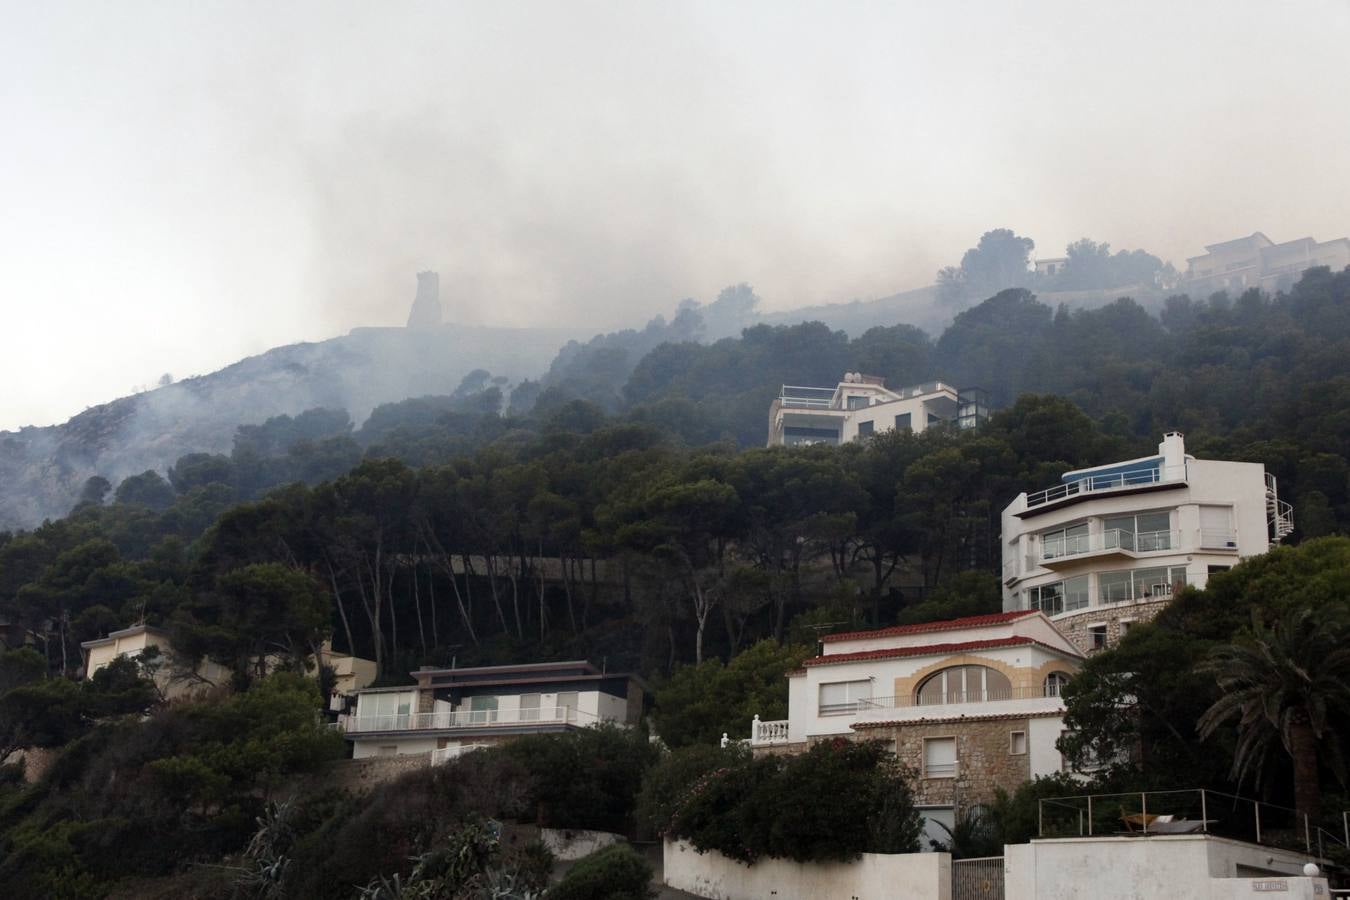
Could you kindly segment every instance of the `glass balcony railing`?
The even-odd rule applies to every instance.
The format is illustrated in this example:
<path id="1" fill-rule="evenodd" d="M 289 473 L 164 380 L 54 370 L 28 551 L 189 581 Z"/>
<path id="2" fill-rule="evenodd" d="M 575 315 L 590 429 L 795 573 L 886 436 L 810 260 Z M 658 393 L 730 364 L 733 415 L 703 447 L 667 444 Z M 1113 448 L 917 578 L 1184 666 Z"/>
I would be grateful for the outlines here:
<path id="1" fill-rule="evenodd" d="M 1067 558 L 1085 554 L 1113 550 L 1123 550 L 1136 553 L 1158 552 L 1179 549 L 1181 545 L 1180 533 L 1170 531 L 1134 532 L 1117 529 L 1112 529 L 1100 533 L 1046 538 L 1042 544 L 1040 560 L 1047 561 Z"/>
<path id="2" fill-rule="evenodd" d="M 1052 487 L 1027 495 L 1027 509 L 1065 500 L 1077 496 L 1159 484 L 1184 482 L 1186 478 L 1185 466 L 1160 466 L 1133 471 L 1086 477 Z"/>

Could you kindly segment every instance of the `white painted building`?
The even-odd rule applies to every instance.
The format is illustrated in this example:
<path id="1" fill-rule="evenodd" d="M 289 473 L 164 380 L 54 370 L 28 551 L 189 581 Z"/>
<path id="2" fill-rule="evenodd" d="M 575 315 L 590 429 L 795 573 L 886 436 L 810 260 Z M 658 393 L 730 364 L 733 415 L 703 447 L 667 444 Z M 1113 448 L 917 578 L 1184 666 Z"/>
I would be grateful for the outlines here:
<path id="1" fill-rule="evenodd" d="M 417 685 L 357 690 L 355 711 L 338 722 L 353 747 L 353 758 L 430 753 L 433 763 L 521 734 L 556 732 L 603 723 L 634 725 L 641 713 L 644 685 L 635 675 L 604 673 L 585 661 L 447 669 L 423 668 L 412 673 Z"/>
<path id="2" fill-rule="evenodd" d="M 1085 652 L 1112 645 L 1131 624 L 1152 618 L 1182 585 L 1204 586 L 1210 574 L 1231 568 L 1239 559 L 1266 552 L 1293 529 L 1291 507 L 1278 498 L 1275 479 L 1258 463 L 1196 459 L 1186 453 L 1181 433 L 1165 434 L 1156 455 L 1064 473 L 1059 485 L 1017 497 L 1002 513 L 1004 611 L 1042 610 Z"/>
<path id="3" fill-rule="evenodd" d="M 873 434 L 896 430 L 920 433 L 935 425 L 953 423 L 961 427 L 972 427 L 987 418 L 987 402 L 979 389 L 959 390 L 942 382 L 933 382 L 897 389 L 886 388 L 882 378 L 858 373 L 849 373 L 834 387 L 809 387 L 784 385 L 770 407 L 768 446 L 819 444 L 839 445 Z"/>
<path id="4" fill-rule="evenodd" d="M 199 695 L 215 687 L 229 683 L 231 673 L 229 669 L 209 659 L 204 659 L 194 666 L 175 651 L 167 631 L 151 626 L 141 624 L 111 632 L 105 637 L 80 643 L 86 655 L 85 676 L 90 677 L 116 659 L 126 657 L 138 660 L 165 700 L 171 700 Z"/>
<path id="5" fill-rule="evenodd" d="M 761 752 L 793 751 L 834 736 L 890 741 L 898 758 L 916 771 L 915 795 L 928 823 L 928 838 L 941 842 L 946 839 L 937 823 L 952 827 L 963 809 L 991 802 L 996 788 L 1011 791 L 1031 778 L 1063 771 L 1066 763 L 1055 745 L 1064 730 L 1061 689 L 1078 670 L 1083 657 L 1041 612 L 1017 611 L 937 622 L 831 635 L 822 638 L 823 652 L 789 675 L 789 719 L 752 722 L 751 746 Z"/>

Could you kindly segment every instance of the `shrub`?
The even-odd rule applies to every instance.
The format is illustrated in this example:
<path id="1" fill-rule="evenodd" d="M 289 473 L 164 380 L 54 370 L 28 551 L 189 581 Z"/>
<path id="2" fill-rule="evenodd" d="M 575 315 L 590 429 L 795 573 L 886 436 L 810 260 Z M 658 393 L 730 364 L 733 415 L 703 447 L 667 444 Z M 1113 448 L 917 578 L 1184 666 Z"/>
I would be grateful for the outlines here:
<path id="1" fill-rule="evenodd" d="M 653 868 L 637 851 L 625 844 L 613 844 L 589 855 L 576 863 L 561 881 L 545 893 L 546 900 L 646 900 L 654 895 L 650 886 L 653 875 Z"/>
<path id="2" fill-rule="evenodd" d="M 637 823 L 642 833 L 654 836 L 666 833 L 680 805 L 693 784 L 707 774 L 723 767 L 743 765 L 748 759 L 749 753 L 742 745 L 734 744 L 724 748 L 713 745 L 693 745 L 664 754 L 660 761 L 646 772 L 637 801 Z"/>
<path id="3" fill-rule="evenodd" d="M 751 863 L 764 855 L 801 861 L 850 860 L 863 852 L 909 852 L 917 849 L 922 825 L 909 785 L 909 772 L 878 742 L 852 742 L 840 738 L 813 746 L 808 752 L 784 760 L 774 757 L 742 760 L 699 777 L 688 790 L 671 818 L 669 835 L 689 840 L 699 851 L 716 850 L 728 857 Z"/>

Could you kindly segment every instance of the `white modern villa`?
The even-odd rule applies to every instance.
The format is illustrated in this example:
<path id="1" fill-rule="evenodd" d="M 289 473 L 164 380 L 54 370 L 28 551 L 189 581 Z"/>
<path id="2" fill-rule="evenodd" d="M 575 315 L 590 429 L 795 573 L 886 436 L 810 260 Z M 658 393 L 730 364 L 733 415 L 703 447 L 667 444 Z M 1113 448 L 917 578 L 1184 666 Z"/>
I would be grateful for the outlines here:
<path id="1" fill-rule="evenodd" d="M 1064 473 L 1060 484 L 1018 497 L 1002 512 L 1003 568 L 1004 611 L 1041 610 L 1085 653 L 1113 645 L 1133 623 L 1151 619 L 1182 585 L 1204 586 L 1210 574 L 1231 568 L 1239 559 L 1265 552 L 1293 531 L 1292 508 L 1278 497 L 1275 478 L 1258 463 L 1196 459 L 1186 453 L 1182 433 L 1166 433 L 1156 455 Z"/>
<path id="2" fill-rule="evenodd" d="M 835 387 L 811 387 L 784 385 L 770 407 L 768 446 L 815 444 L 839 445 L 874 434 L 898 429 L 918 433 L 938 424 L 953 423 L 961 427 L 972 427 L 987 418 L 987 402 L 979 389 L 960 390 L 942 382 L 933 382 L 896 389 L 886 388 L 883 378 L 859 373 L 847 373 Z"/>
<path id="3" fill-rule="evenodd" d="M 584 660 L 520 665 L 441 669 L 425 668 L 412 672 L 416 685 L 357 690 L 355 712 L 339 719 L 339 726 L 353 746 L 353 759 L 427 753 L 435 764 L 474 749 L 524 734 L 558 732 L 603 723 L 634 725 L 641 714 L 645 686 L 636 676 L 604 672 Z"/>
<path id="4" fill-rule="evenodd" d="M 886 740 L 900 759 L 916 770 L 915 794 L 929 822 L 930 838 L 946 840 L 936 823 L 952 826 L 963 809 L 992 801 L 995 787 L 1010 791 L 1031 778 L 1062 771 L 1065 763 L 1055 744 L 1064 729 L 1061 689 L 1081 666 L 1083 656 L 1040 611 L 1029 610 L 823 636 L 821 653 L 789 675 L 789 719 L 752 722 L 751 748 L 758 752 L 796 752 L 829 737 Z"/>

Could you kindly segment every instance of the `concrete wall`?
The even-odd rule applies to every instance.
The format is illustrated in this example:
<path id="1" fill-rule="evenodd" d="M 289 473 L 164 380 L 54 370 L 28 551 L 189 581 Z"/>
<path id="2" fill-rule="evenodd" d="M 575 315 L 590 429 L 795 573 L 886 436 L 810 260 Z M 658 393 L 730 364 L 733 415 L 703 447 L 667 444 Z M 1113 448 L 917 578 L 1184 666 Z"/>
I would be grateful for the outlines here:
<path id="1" fill-rule="evenodd" d="M 749 867 L 712 852 L 701 854 L 685 842 L 666 840 L 663 851 L 665 885 L 711 900 L 768 900 L 772 898 L 818 898 L 822 900 L 951 900 L 951 859 L 946 853 L 866 854 L 852 863 L 798 863 L 786 860 L 764 859 Z"/>
<path id="2" fill-rule="evenodd" d="M 353 758 L 357 760 L 388 755 L 402 755 L 425 754 L 438 748 L 438 741 L 436 737 L 415 737 L 407 733 L 390 736 L 372 737 L 353 740 Z M 396 747 L 394 754 L 382 753 L 380 748 Z"/>
<path id="3" fill-rule="evenodd" d="M 1300 874 L 1308 856 L 1206 835 L 1170 835 L 1146 838 L 1114 837 L 1083 839 L 1038 840 L 1005 848 L 1005 900 L 1065 900 L 1089 896 L 1097 900 L 1134 900 L 1138 898 L 1226 898 L 1242 895 L 1235 885 L 1239 880 L 1247 884 L 1250 896 L 1250 880 L 1237 878 L 1239 866 L 1272 873 L 1271 878 Z M 1216 879 L 1218 894 L 1211 891 Z"/>
<path id="4" fill-rule="evenodd" d="M 625 841 L 624 837 L 618 834 L 600 831 L 539 828 L 538 833 L 539 841 L 551 851 L 557 859 L 565 861 L 577 860 L 612 844 Z"/>

